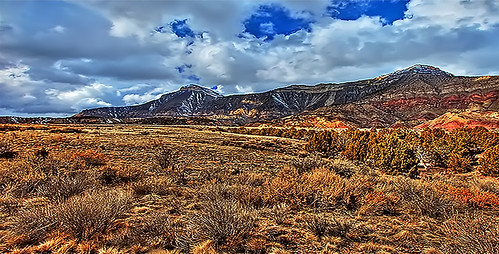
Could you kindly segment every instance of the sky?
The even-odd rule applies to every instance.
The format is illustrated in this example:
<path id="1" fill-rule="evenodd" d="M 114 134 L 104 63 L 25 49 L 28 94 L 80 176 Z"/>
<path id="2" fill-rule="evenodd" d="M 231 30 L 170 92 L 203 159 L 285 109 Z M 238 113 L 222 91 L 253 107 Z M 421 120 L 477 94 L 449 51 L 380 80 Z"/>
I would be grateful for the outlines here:
<path id="1" fill-rule="evenodd" d="M 0 0 L 0 115 L 68 117 L 84 109 L 96 107 L 134 105 L 158 98 L 187 84 L 197 84 L 214 89 L 225 95 L 265 91 L 289 85 L 340 82 L 371 78 L 416 64 L 429 64 L 458 75 L 499 75 L 499 0 L 217 0 L 181 0 L 155 1 L 80 0 L 52 1 Z"/>

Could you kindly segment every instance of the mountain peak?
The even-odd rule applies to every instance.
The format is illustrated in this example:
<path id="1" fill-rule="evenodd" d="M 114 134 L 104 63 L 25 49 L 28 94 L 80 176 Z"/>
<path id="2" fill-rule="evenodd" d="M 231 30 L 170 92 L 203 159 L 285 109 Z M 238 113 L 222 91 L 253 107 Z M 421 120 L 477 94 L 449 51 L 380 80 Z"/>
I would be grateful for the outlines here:
<path id="1" fill-rule="evenodd" d="M 194 91 L 201 92 L 214 97 L 223 97 L 223 95 L 212 89 L 200 86 L 201 85 L 194 84 L 190 84 L 188 85 L 183 86 L 178 90 L 181 91 Z"/>
<path id="2" fill-rule="evenodd" d="M 440 68 L 429 65 L 420 64 L 416 64 L 407 68 L 400 70 L 395 71 L 393 74 L 429 74 L 434 75 L 451 77 L 454 76 L 453 74 L 442 70 Z"/>

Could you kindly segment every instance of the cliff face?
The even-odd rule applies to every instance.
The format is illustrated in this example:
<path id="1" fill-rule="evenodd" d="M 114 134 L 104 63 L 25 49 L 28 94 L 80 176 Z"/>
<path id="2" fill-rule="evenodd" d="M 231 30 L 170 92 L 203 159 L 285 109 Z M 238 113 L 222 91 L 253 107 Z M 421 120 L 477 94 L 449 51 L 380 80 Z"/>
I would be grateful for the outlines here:
<path id="1" fill-rule="evenodd" d="M 401 123 L 410 126 L 414 126 L 435 118 L 447 112 L 469 110 L 478 111 L 499 111 L 499 76 L 475 77 L 459 77 L 431 66 L 423 65 L 415 65 L 408 68 L 372 79 L 338 84 L 321 84 L 313 86 L 295 85 L 255 94 L 224 96 L 209 89 L 194 85 L 183 87 L 178 91 L 167 94 L 156 100 L 135 106 L 98 108 L 85 110 L 74 117 L 135 118 L 158 117 L 164 116 L 203 117 L 214 119 L 223 119 L 240 123 L 280 119 L 287 116 L 297 115 L 305 117 L 318 116 L 328 119 L 335 119 L 347 122 L 360 127 L 386 127 Z"/>
<path id="2" fill-rule="evenodd" d="M 436 118 L 448 112 L 457 113 L 467 111 L 479 113 L 495 112 L 499 110 L 499 76 L 469 77 L 459 77 L 443 72 L 421 72 L 417 71 L 406 73 L 391 86 L 381 92 L 369 95 L 353 103 L 341 105 L 334 107 L 323 107 L 309 114 L 318 115 L 330 118 L 342 119 L 346 121 L 351 122 L 360 127 L 389 127 L 399 123 L 412 127 Z M 401 75 L 397 73 L 389 75 Z"/>

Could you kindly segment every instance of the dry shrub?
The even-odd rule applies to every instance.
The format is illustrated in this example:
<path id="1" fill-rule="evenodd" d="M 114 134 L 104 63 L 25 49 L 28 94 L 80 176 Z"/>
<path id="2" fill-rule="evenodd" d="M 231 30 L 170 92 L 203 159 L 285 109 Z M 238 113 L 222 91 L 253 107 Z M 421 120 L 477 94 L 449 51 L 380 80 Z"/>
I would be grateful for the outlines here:
<path id="1" fill-rule="evenodd" d="M 432 247 L 428 248 L 427 248 L 423 250 L 422 254 L 444 254 L 444 253 L 437 249 Z"/>
<path id="2" fill-rule="evenodd" d="M 187 169 L 182 165 L 180 165 L 179 160 L 180 155 L 178 152 L 168 148 L 163 147 L 158 150 L 154 155 L 155 161 L 159 170 L 154 173 L 166 174 L 171 177 L 174 181 L 176 183 L 180 185 L 187 185 Z"/>
<path id="3" fill-rule="evenodd" d="M 235 197 L 239 203 L 246 207 L 250 207 L 258 209 L 264 206 L 263 195 L 263 191 L 261 187 L 254 187 L 246 185 L 237 184 L 230 187 L 234 194 Z"/>
<path id="4" fill-rule="evenodd" d="M 263 201 L 271 205 L 276 204 L 285 203 L 289 205 L 294 209 L 299 207 L 303 204 L 303 200 L 301 200 L 301 195 L 299 195 L 299 175 L 297 170 L 293 168 L 289 167 L 285 167 L 272 179 L 268 179 L 266 183 L 263 186 L 264 190 Z"/>
<path id="5" fill-rule="evenodd" d="M 273 248 L 275 249 L 272 249 L 270 253 L 273 254 L 290 254 L 291 252 L 278 248 Z"/>
<path id="6" fill-rule="evenodd" d="M 178 189 L 174 181 L 171 177 L 167 176 L 156 176 L 144 178 L 132 184 L 132 189 L 135 194 L 138 195 L 156 194 L 159 195 L 178 194 Z"/>
<path id="7" fill-rule="evenodd" d="M 313 154 L 313 155 L 303 158 L 295 158 L 295 159 L 291 161 L 291 166 L 297 170 L 299 174 L 300 174 L 311 171 L 316 168 L 323 167 L 327 167 L 329 162 L 317 154 Z"/>
<path id="8" fill-rule="evenodd" d="M 228 172 L 230 171 L 226 169 L 222 169 L 215 167 L 207 167 L 196 171 L 197 173 L 197 180 L 199 183 L 206 182 L 217 182 L 219 183 L 226 182 L 230 176 L 231 172 Z M 235 172 L 239 172 L 239 169 L 236 169 Z"/>
<path id="9" fill-rule="evenodd" d="M 88 252 L 82 252 L 77 243 L 74 239 L 70 239 L 68 235 L 63 233 L 57 232 L 52 233 L 48 234 L 47 239 L 40 243 L 39 245 L 29 246 L 19 249 L 15 249 L 10 253 L 67 253 L 75 251 L 75 248 L 78 253 L 90 253 Z"/>
<path id="10" fill-rule="evenodd" d="M 306 228 L 313 232 L 317 237 L 321 238 L 325 236 L 341 237 L 345 237 L 351 227 L 351 223 L 347 219 L 343 218 L 333 218 L 332 216 L 323 214 L 309 214 L 303 218 Z"/>
<path id="11" fill-rule="evenodd" d="M 270 248 L 275 246 L 279 246 L 279 244 L 269 241 L 265 236 L 253 235 L 246 241 L 245 246 L 245 252 L 248 253 L 267 253 Z"/>
<path id="12" fill-rule="evenodd" d="M 482 191 L 475 189 L 471 189 L 464 187 L 456 187 L 451 184 L 441 186 L 444 190 L 445 194 L 446 194 L 451 198 L 473 209 L 479 208 L 484 209 L 492 208 L 495 209 L 499 208 L 499 196 L 493 193 L 486 191 Z"/>
<path id="13" fill-rule="evenodd" d="M 375 254 L 380 253 L 398 253 L 394 247 L 377 243 L 373 242 L 369 242 L 365 243 L 361 243 L 357 249 L 358 249 L 359 253 L 371 253 Z"/>
<path id="14" fill-rule="evenodd" d="M 12 245 L 37 243 L 43 240 L 47 234 L 55 228 L 59 223 L 56 218 L 55 211 L 51 206 L 45 206 L 19 211 L 13 218 L 13 227 L 10 232 L 11 234 L 7 242 Z"/>
<path id="15" fill-rule="evenodd" d="M 59 158 L 51 155 L 43 156 L 31 154 L 26 154 L 17 160 L 6 166 L 6 170 L 3 174 L 3 179 L 1 180 L 5 187 L 5 191 L 10 195 L 17 198 L 26 197 L 45 196 L 53 200 L 63 200 L 80 193 L 87 189 L 92 188 L 97 184 L 93 175 L 85 171 L 82 171 L 83 167 L 75 161 L 65 158 L 62 154 Z"/>
<path id="16" fill-rule="evenodd" d="M 192 253 L 195 254 L 214 254 L 218 253 L 213 246 L 213 241 L 211 240 L 207 240 L 203 242 L 202 242 L 194 247 L 192 250 Z"/>
<path id="17" fill-rule="evenodd" d="M 449 253 L 485 253 L 489 254 L 496 253 L 499 248 L 499 221 L 497 217 L 493 216 L 489 216 L 482 213 L 477 212 L 457 215 L 445 222 L 439 231 L 440 236 L 441 234 L 440 243 L 441 249 Z"/>
<path id="18" fill-rule="evenodd" d="M 486 178 L 474 178 L 470 180 L 466 181 L 466 183 L 470 184 L 471 188 L 475 188 L 481 191 L 489 192 L 494 194 L 499 195 L 499 182 L 497 179 L 488 177 Z"/>
<path id="19" fill-rule="evenodd" d="M 130 167 L 126 165 L 116 165 L 112 167 L 106 167 L 100 171 L 99 179 L 102 184 L 111 185 L 125 183 L 134 182 L 144 177 L 145 172 L 140 170 L 135 170 Z"/>
<path id="20" fill-rule="evenodd" d="M 113 221 L 119 218 L 127 209 L 131 201 L 131 197 L 129 193 L 122 190 L 111 190 L 107 191 L 91 191 L 79 196 L 75 196 L 55 208 L 58 217 L 57 220 L 61 222 L 62 230 L 67 232 L 79 239 L 88 239 L 98 234 L 102 233 L 108 229 Z"/>
<path id="21" fill-rule="evenodd" d="M 342 177 L 348 178 L 357 172 L 359 172 L 360 168 L 352 162 L 344 160 L 337 159 L 331 160 L 325 159 L 317 154 L 304 158 L 297 158 L 293 160 L 291 164 L 298 172 L 300 174 L 311 171 L 316 168 L 325 168 L 330 170 L 336 173 Z"/>
<path id="22" fill-rule="evenodd" d="M 12 150 L 11 146 L 8 142 L 4 141 L 0 141 L 0 158 L 9 159 L 11 159 L 17 156 L 18 153 Z"/>
<path id="23" fill-rule="evenodd" d="M 343 200 L 346 188 L 347 182 L 334 172 L 330 170 L 321 168 L 317 168 L 310 172 L 303 174 L 300 181 L 301 185 L 301 194 L 306 201 L 307 205 L 314 207 L 327 208 L 331 208 Z"/>
<path id="24" fill-rule="evenodd" d="M 7 187 L 7 192 L 8 192 L 15 197 L 25 197 L 32 194 L 35 194 L 40 186 L 48 181 L 52 178 L 57 177 L 62 173 L 63 168 L 68 166 L 65 162 L 56 158 L 49 157 L 47 158 L 42 158 L 31 154 L 27 154 L 14 161 L 9 165 L 4 174 L 4 183 Z"/>
<path id="25" fill-rule="evenodd" d="M 168 148 L 164 147 L 161 147 L 155 154 L 155 158 L 158 165 L 160 169 L 165 170 L 173 170 L 176 165 L 177 167 L 177 162 L 178 156 L 174 151 Z"/>
<path id="26" fill-rule="evenodd" d="M 365 216 L 366 215 L 395 215 L 399 213 L 398 202 L 401 198 L 393 194 L 386 194 L 382 192 L 376 191 L 366 195 L 361 198 L 362 206 L 358 209 L 357 214 Z"/>
<path id="27" fill-rule="evenodd" d="M 366 172 L 362 172 L 366 170 L 365 169 L 361 169 L 359 166 L 354 164 L 353 162 L 345 160 L 336 159 L 331 161 L 329 165 L 329 169 L 333 171 L 342 177 L 349 178 L 355 174 L 356 173 L 368 173 Z"/>
<path id="28" fill-rule="evenodd" d="M 79 194 L 90 188 L 94 188 L 99 185 L 94 176 L 85 172 L 77 171 L 75 172 L 71 172 L 48 178 L 44 181 L 37 187 L 36 194 L 40 196 L 46 197 L 57 202 L 61 202 L 66 200 L 71 197 Z"/>
<path id="29" fill-rule="evenodd" d="M 418 216 L 427 216 L 438 219 L 443 219 L 451 215 L 459 209 L 463 207 L 443 193 L 439 182 L 432 182 L 410 179 L 398 176 L 400 177 L 387 177 L 379 179 L 379 183 L 376 187 L 377 190 L 389 196 L 397 201 L 400 211 L 409 214 L 414 214 Z"/>
<path id="30" fill-rule="evenodd" d="M 285 203 L 289 205 L 294 209 L 307 206 L 326 209 L 331 208 L 344 201 L 345 194 L 347 189 L 348 182 L 332 171 L 324 168 L 316 168 L 309 172 L 300 175 L 296 169 L 290 168 L 285 168 L 280 171 L 276 177 L 268 181 L 264 186 L 264 193 L 263 198 L 266 203 L 273 204 Z"/>
<path id="31" fill-rule="evenodd" d="M 161 210 L 159 211 L 154 211 L 141 219 L 141 223 L 124 229 L 119 234 L 114 234 L 108 243 L 114 246 L 119 246 L 121 247 L 142 245 L 147 247 L 149 249 L 173 249 L 176 245 L 176 241 L 179 233 L 179 229 L 183 226 L 174 220 L 174 218 L 167 211 Z"/>
<path id="32" fill-rule="evenodd" d="M 84 165 L 88 167 L 93 167 L 102 166 L 106 164 L 106 160 L 107 160 L 105 155 L 97 151 L 92 150 L 88 150 L 74 153 L 74 157 L 75 159 L 83 161 Z"/>
<path id="33" fill-rule="evenodd" d="M 71 127 L 65 127 L 63 128 L 55 128 L 50 130 L 51 133 L 86 133 L 88 132 L 82 129 Z"/>
<path id="34" fill-rule="evenodd" d="M 112 222 L 121 216 L 127 208 L 130 201 L 130 196 L 127 192 L 120 190 L 111 190 L 107 191 L 90 191 L 78 196 L 74 196 L 62 203 L 57 205 L 49 205 L 21 211 L 13 217 L 13 221 L 12 238 L 22 236 L 21 243 L 29 243 L 38 242 L 44 239 L 45 235 L 53 230 L 58 230 L 67 233 L 73 237 L 79 239 L 88 239 L 104 232 L 110 227 Z"/>
<path id="35" fill-rule="evenodd" d="M 247 172 L 243 172 L 232 179 L 235 184 L 247 185 L 248 186 L 255 187 L 259 187 L 263 185 L 265 183 L 269 176 L 268 174 L 261 173 Z"/>
<path id="36" fill-rule="evenodd" d="M 273 206 L 271 211 L 270 214 L 270 218 L 274 220 L 277 224 L 284 224 L 290 218 L 288 218 L 291 212 L 290 208 L 287 204 L 283 203 L 282 204 L 278 204 Z"/>
<path id="37" fill-rule="evenodd" d="M 67 168 L 67 163 L 59 158 L 51 157 L 45 158 L 31 154 L 27 154 L 17 160 L 17 164 L 12 165 L 18 170 L 11 170 L 12 176 L 16 180 L 39 179 L 43 179 L 58 174 L 62 169 Z"/>
<path id="38" fill-rule="evenodd" d="M 146 241 L 150 246 L 170 249 L 176 247 L 176 238 L 178 234 L 178 229 L 181 225 L 175 222 L 171 215 L 166 211 L 157 211 L 150 214 L 146 217 L 142 226 L 141 232 L 137 233 L 145 237 Z"/>
<path id="39" fill-rule="evenodd" d="M 181 254 L 181 251 L 176 249 L 174 250 L 167 250 L 157 249 L 153 249 L 146 252 L 149 254 Z M 144 250 L 140 249 L 136 250 L 132 248 L 126 253 L 141 253 L 145 252 Z"/>
<path id="40" fill-rule="evenodd" d="M 45 158 L 49 155 L 49 152 L 47 151 L 45 147 L 41 147 L 43 148 L 40 148 L 36 150 L 35 151 L 35 156 L 40 157 L 44 159 Z"/>
<path id="41" fill-rule="evenodd" d="M 0 216 L 4 216 L 4 214 L 9 215 L 16 211 L 18 204 L 18 200 L 14 198 L 7 196 L 0 196 Z"/>
<path id="42" fill-rule="evenodd" d="M 201 201 L 199 210 L 188 215 L 188 225 L 185 234 L 179 239 L 185 243 L 180 244 L 189 246 L 208 240 L 213 241 L 214 248 L 234 251 L 241 248 L 243 242 L 253 227 L 255 222 L 255 215 L 254 211 L 246 207 L 238 202 L 234 189 L 225 184 L 210 184 L 203 187 L 200 191 L 199 197 Z"/>
<path id="43" fill-rule="evenodd" d="M 205 202 L 198 213 L 191 214 L 189 219 L 196 236 L 196 239 L 200 242 L 208 240 L 212 240 L 214 245 L 218 248 L 225 249 L 225 248 L 230 249 L 240 248 L 244 240 L 254 226 L 255 219 L 252 211 L 245 208 L 236 201 L 234 200 L 219 199 L 211 202 Z"/>
<path id="44" fill-rule="evenodd" d="M 234 188 L 234 186 L 227 183 L 207 183 L 201 187 L 198 192 L 198 197 L 199 201 L 209 203 L 217 202 L 220 200 L 232 200 L 237 201 L 237 188 Z"/>

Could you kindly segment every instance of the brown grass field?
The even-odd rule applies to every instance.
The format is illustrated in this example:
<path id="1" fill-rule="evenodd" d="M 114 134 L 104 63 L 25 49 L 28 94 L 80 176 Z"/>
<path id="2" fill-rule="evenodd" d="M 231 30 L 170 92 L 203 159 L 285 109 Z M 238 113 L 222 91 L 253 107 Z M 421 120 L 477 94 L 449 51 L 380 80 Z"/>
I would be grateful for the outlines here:
<path id="1" fill-rule="evenodd" d="M 305 151 L 303 140 L 263 136 L 254 136 L 222 132 L 216 127 L 178 127 L 99 125 L 78 126 L 4 125 L 0 130 L 0 236 L 0 252 L 5 253 L 427 253 L 499 253 L 499 180 L 472 172 L 463 174 L 436 172 L 413 179 L 403 176 L 387 175 L 364 165 L 337 159 L 328 159 Z"/>

